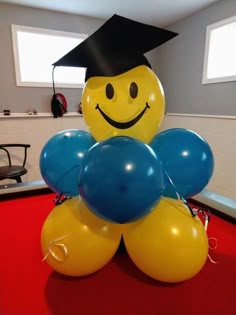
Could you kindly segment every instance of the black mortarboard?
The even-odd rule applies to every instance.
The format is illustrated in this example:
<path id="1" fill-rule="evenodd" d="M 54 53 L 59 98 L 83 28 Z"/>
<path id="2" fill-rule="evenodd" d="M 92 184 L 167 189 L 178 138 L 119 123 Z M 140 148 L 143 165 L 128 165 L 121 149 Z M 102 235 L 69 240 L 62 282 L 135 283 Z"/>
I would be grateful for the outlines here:
<path id="1" fill-rule="evenodd" d="M 153 26 L 141 23 L 115 14 L 102 25 L 99 29 L 60 59 L 52 65 L 57 66 L 62 66 L 83 67 L 87 69 L 85 82 L 89 78 L 95 76 L 113 76 L 118 75 L 140 65 L 146 65 L 151 67 L 144 54 L 153 49 L 161 45 L 177 35 L 177 33 Z"/>

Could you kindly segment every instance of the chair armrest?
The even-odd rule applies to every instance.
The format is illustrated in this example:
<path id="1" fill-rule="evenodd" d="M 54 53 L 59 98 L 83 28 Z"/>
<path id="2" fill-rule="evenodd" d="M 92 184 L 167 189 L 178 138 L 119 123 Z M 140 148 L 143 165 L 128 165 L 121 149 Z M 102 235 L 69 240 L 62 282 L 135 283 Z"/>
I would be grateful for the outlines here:
<path id="1" fill-rule="evenodd" d="M 9 151 L 5 148 L 16 147 L 20 147 L 24 148 L 24 157 L 22 165 L 24 167 L 26 163 L 27 157 L 27 149 L 31 147 L 31 145 L 29 144 L 15 143 L 12 143 L 8 144 L 0 144 L 0 149 L 4 150 L 6 153 L 8 158 L 9 166 L 11 166 L 11 157 Z"/>
<path id="2" fill-rule="evenodd" d="M 16 144 L 12 143 L 14 144 L 0 144 L 0 148 L 5 147 L 23 147 L 28 148 L 32 146 L 29 144 Z"/>

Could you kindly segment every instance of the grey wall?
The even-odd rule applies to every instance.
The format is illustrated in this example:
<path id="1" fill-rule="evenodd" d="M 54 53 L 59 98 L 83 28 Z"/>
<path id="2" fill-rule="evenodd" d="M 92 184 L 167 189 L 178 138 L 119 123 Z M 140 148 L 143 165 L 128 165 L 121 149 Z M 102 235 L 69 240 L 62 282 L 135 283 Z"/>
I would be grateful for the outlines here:
<path id="1" fill-rule="evenodd" d="M 205 43 L 206 29 L 207 25 L 215 23 L 223 19 L 236 15 L 236 0 L 222 0 L 207 8 L 167 28 L 180 34 L 177 37 L 158 48 L 148 55 L 156 73 L 161 81 L 166 95 L 166 112 L 217 115 L 236 115 L 236 82 L 228 82 L 203 85 L 202 80 L 203 67 Z M 231 39 L 236 41 L 236 37 Z"/>
<path id="2" fill-rule="evenodd" d="M 211 24 L 234 15 L 236 15 L 236 0 L 222 0 L 205 9 L 167 28 L 180 33 L 177 37 L 151 52 L 147 56 L 163 85 L 166 97 L 166 112 L 223 115 L 236 115 L 236 82 L 218 83 L 202 85 L 202 77 L 206 30 L 207 25 Z M 50 103 L 52 92 L 52 88 L 42 88 L 16 87 L 11 34 L 11 24 L 16 24 L 46 28 L 91 34 L 105 21 L 97 19 L 75 15 L 67 14 L 12 5 L 0 4 L 0 113 L 4 108 L 8 108 L 15 112 L 26 112 L 34 108 L 40 112 L 50 112 Z M 76 111 L 81 98 L 82 89 L 57 89 L 57 92 L 61 92 L 66 96 L 70 111 Z"/>
<path id="3" fill-rule="evenodd" d="M 75 15 L 67 14 L 12 5 L 0 4 L 0 113 L 5 109 L 10 109 L 14 112 L 26 112 L 35 108 L 39 112 L 50 112 L 51 108 L 50 104 L 52 93 L 52 88 L 47 88 L 17 87 L 16 85 L 14 64 L 11 33 L 11 24 L 39 27 L 71 32 L 75 32 L 89 34 L 93 33 L 104 21 L 97 19 Z M 77 111 L 81 97 L 82 89 L 57 89 L 56 91 L 64 94 L 66 97 L 70 111 Z"/>

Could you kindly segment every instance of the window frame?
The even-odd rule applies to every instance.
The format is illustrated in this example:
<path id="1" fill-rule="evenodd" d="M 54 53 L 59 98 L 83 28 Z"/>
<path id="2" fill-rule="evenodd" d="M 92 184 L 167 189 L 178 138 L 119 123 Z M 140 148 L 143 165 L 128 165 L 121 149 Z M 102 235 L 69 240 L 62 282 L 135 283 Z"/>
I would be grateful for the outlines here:
<path id="1" fill-rule="evenodd" d="M 20 66 L 20 60 L 18 43 L 17 32 L 19 31 L 23 31 L 31 33 L 51 35 L 59 37 L 67 37 L 78 38 L 84 40 L 89 36 L 86 34 L 78 33 L 61 31 L 57 30 L 41 28 L 21 25 L 11 24 L 12 37 L 13 53 L 15 68 L 15 72 L 16 84 L 17 86 L 32 87 L 52 87 L 52 81 L 48 82 L 22 81 L 21 77 Z M 56 81 L 56 71 L 57 67 L 56 66 L 54 75 L 55 79 L 55 86 L 59 88 L 83 88 L 86 82 L 74 83 L 62 83 Z M 52 70 L 53 72 L 53 65 Z"/>
<path id="2" fill-rule="evenodd" d="M 204 60 L 203 69 L 202 84 L 218 83 L 236 81 L 236 73 L 235 75 L 225 76 L 216 77 L 212 78 L 208 78 L 207 75 L 208 64 L 209 56 L 209 52 L 210 40 L 211 32 L 216 29 L 225 25 L 230 24 L 235 22 L 236 24 L 236 15 L 231 17 L 217 22 L 207 26 L 205 44 Z"/>

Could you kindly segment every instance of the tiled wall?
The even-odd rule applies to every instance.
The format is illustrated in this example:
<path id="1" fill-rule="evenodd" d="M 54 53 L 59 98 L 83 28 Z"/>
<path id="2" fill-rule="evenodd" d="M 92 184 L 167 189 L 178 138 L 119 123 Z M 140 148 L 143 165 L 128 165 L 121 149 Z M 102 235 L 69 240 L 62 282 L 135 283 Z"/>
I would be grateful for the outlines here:
<path id="1" fill-rule="evenodd" d="M 236 120 L 228 118 L 203 117 L 180 115 L 165 115 L 160 131 L 171 128 L 186 128 L 194 131 L 206 139 L 213 151 L 215 159 L 215 170 L 209 184 L 206 188 L 229 198 L 236 199 Z M 21 142 L 31 144 L 28 158 L 27 167 L 29 171 L 24 177 L 24 181 L 32 181 L 41 179 L 39 167 L 39 156 L 42 149 L 45 144 L 53 135 L 62 130 L 70 129 L 74 129 L 88 130 L 87 126 L 84 121 L 83 116 L 69 116 L 55 119 L 51 117 L 26 117 L 20 118 L 8 117 L 0 118 L 0 143 Z M 1 181 L 1 184 L 9 183 L 6 181 Z"/>

